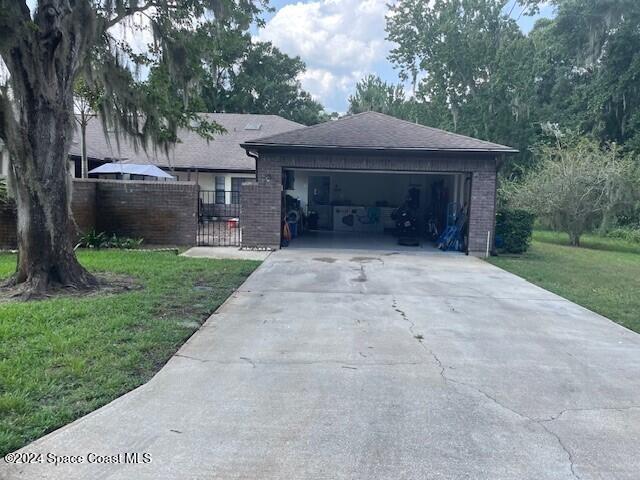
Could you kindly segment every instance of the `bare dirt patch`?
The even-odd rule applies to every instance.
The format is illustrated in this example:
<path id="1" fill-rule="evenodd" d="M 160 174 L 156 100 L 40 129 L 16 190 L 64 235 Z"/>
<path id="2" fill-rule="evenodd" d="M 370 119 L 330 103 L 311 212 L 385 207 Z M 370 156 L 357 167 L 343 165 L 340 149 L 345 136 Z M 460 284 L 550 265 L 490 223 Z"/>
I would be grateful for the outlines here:
<path id="1" fill-rule="evenodd" d="M 15 302 L 26 302 L 51 299 L 54 298 L 93 297 L 105 295 L 112 295 L 145 288 L 138 280 L 133 277 L 108 273 L 95 274 L 99 284 L 94 288 L 89 290 L 60 286 L 53 287 L 45 295 L 34 297 L 25 298 L 20 285 L 14 286 L 7 286 L 0 288 L 0 303 Z"/>

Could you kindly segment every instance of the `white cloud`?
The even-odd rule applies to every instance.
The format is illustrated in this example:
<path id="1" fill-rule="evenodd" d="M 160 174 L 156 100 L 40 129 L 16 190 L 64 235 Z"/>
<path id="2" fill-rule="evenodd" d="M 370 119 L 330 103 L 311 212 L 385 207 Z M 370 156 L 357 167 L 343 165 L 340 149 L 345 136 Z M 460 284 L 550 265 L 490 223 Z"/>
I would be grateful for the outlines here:
<path id="1" fill-rule="evenodd" d="M 377 63 L 384 62 L 391 46 L 385 39 L 385 16 L 388 10 L 386 0 L 318 0 L 305 3 L 301 2 L 286 5 L 275 14 L 258 34 L 258 40 L 271 42 L 287 54 L 300 56 L 307 65 L 308 71 L 300 77 L 304 88 L 321 101 L 330 109 L 344 107 L 344 100 L 351 93 L 356 82 L 366 73 L 374 71 Z"/>

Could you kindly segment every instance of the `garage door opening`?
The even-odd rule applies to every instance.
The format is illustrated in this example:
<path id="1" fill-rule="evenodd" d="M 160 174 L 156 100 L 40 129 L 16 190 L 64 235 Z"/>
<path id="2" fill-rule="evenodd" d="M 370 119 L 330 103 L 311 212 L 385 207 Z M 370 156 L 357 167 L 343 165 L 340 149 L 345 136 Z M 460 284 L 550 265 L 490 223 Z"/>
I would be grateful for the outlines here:
<path id="1" fill-rule="evenodd" d="M 317 247 L 330 248 L 428 250 L 466 251 L 468 239 L 468 222 L 471 176 L 466 173 L 375 172 L 371 171 L 284 169 L 283 174 L 283 193 L 282 206 L 284 233 L 284 243 L 292 247 L 308 248 Z"/>

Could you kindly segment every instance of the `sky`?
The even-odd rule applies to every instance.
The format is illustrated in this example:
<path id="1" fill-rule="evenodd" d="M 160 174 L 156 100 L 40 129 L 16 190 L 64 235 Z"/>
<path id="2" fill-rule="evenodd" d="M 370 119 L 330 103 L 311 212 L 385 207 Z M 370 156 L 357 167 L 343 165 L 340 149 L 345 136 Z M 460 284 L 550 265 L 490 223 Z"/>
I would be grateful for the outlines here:
<path id="1" fill-rule="evenodd" d="M 348 107 L 348 96 L 354 92 L 357 81 L 369 73 L 377 74 L 384 80 L 394 83 L 399 82 L 398 75 L 386 57 L 393 45 L 385 39 L 385 17 L 389 0 L 306 0 L 302 1 L 270 0 L 276 11 L 265 16 L 266 26 L 256 32 L 256 40 L 271 42 L 288 55 L 299 56 L 307 64 L 307 70 L 300 78 L 303 87 L 325 106 L 327 111 L 345 112 Z M 553 14 L 552 6 L 544 6 L 537 17 L 520 16 L 523 8 L 517 5 L 513 8 L 512 15 L 525 33 L 531 30 L 536 20 L 542 16 L 549 17 Z M 507 6 L 508 12 L 512 5 L 511 1 Z"/>
<path id="2" fill-rule="evenodd" d="M 286 54 L 299 57 L 307 64 L 307 69 L 300 78 L 303 88 L 323 104 L 327 111 L 343 113 L 348 110 L 348 97 L 354 92 L 357 81 L 369 74 L 377 74 L 386 82 L 399 83 L 398 73 L 387 59 L 392 44 L 385 39 L 385 16 L 388 11 L 387 4 L 394 0 L 269 0 L 274 12 L 263 15 L 266 22 L 264 28 L 252 31 L 257 41 L 270 41 Z M 504 13 L 511 11 L 524 33 L 529 32 L 538 18 L 553 16 L 553 10 L 550 5 L 542 6 L 539 16 L 531 17 L 521 15 L 523 8 L 514 0 L 509 0 Z M 141 33 L 128 33 L 125 29 L 119 34 L 127 39 L 135 49 L 137 44 L 141 49 L 149 42 L 149 38 L 130 38 Z M 33 8 L 37 0 L 27 0 L 28 5 Z"/>

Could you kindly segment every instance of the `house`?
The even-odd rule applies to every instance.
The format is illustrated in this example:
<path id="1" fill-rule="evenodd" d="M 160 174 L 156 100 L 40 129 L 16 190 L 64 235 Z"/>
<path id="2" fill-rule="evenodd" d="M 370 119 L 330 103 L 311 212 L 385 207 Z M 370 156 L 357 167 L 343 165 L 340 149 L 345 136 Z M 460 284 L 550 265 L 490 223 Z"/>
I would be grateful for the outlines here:
<path id="1" fill-rule="evenodd" d="M 153 164 L 168 172 L 179 181 L 194 181 L 205 191 L 216 192 L 216 203 L 233 203 L 232 192 L 239 192 L 239 185 L 245 180 L 255 178 L 255 160 L 247 155 L 240 145 L 243 141 L 262 136 L 271 136 L 304 126 L 275 115 L 212 113 L 202 114 L 209 121 L 213 121 L 224 127 L 226 133 L 216 134 L 213 140 L 207 141 L 193 131 L 181 130 L 178 133 L 179 142 L 167 152 L 161 149 L 151 148 L 146 151 L 142 149 L 135 149 L 133 143 L 125 138 L 118 142 L 114 132 L 110 132 L 105 136 L 101 121 L 95 118 L 89 121 L 86 131 L 87 154 L 90 170 L 104 163 L 117 162 L 140 164 Z M 77 128 L 70 151 L 70 157 L 74 162 L 74 177 L 80 177 L 81 146 L 79 130 Z M 101 175 L 100 178 L 114 178 L 114 175 Z M 126 179 L 137 179 L 131 176 Z"/>
<path id="2" fill-rule="evenodd" d="M 292 240 L 293 244 L 335 245 L 344 239 L 357 237 L 359 244 L 368 247 L 396 245 L 396 240 L 389 233 L 396 226 L 391 214 L 398 206 L 409 205 L 415 217 L 414 227 L 421 238 L 427 237 L 427 229 L 436 228 L 441 232 L 448 225 L 459 223 L 465 252 L 474 255 L 484 255 L 493 242 L 495 219 L 497 171 L 505 156 L 517 152 L 514 148 L 419 125 L 375 112 L 366 112 L 334 121 L 247 141 L 242 144 L 247 153 L 256 157 L 257 180 L 242 186 L 242 246 L 250 248 L 279 248 L 281 244 L 282 220 L 288 218 L 296 230 L 301 216 L 306 219 L 307 232 Z"/>
<path id="3" fill-rule="evenodd" d="M 153 164 L 169 172 L 179 181 L 194 181 L 199 184 L 202 190 L 209 191 L 228 192 L 218 194 L 217 200 L 222 203 L 225 195 L 226 204 L 231 202 L 231 191 L 238 191 L 240 183 L 245 179 L 255 179 L 255 160 L 247 155 L 240 145 L 244 141 L 261 136 L 268 136 L 304 127 L 300 124 L 275 115 L 212 113 L 202 113 L 208 121 L 214 121 L 224 127 L 226 133 L 216 134 L 213 140 L 207 141 L 193 131 L 183 130 L 178 132 L 179 142 L 166 153 L 161 149 L 150 148 L 146 153 L 143 149 L 136 149 L 131 141 L 125 138 L 118 140 L 114 132 L 108 132 L 106 137 L 101 121 L 95 117 L 87 123 L 86 133 L 87 153 L 89 170 L 106 163 L 115 162 L 142 164 Z M 81 178 L 81 158 L 82 152 L 80 130 L 76 128 L 69 155 L 71 162 L 70 168 L 74 177 Z M 0 176 L 7 176 L 9 166 L 8 152 L 0 140 Z M 104 175 L 99 178 L 113 178 L 115 175 Z M 126 179 L 138 179 L 134 177 L 126 176 Z"/>

